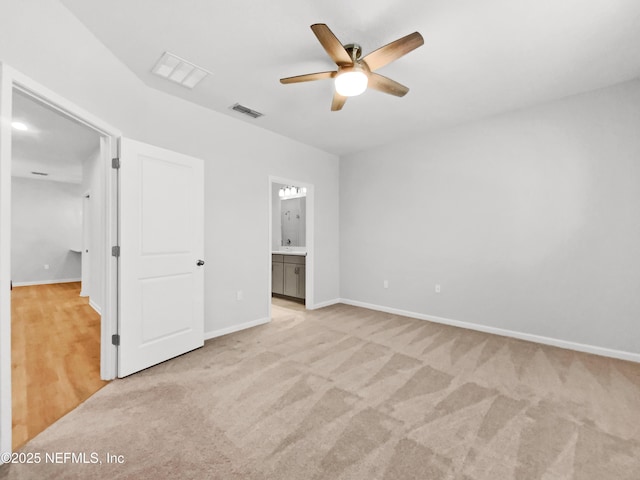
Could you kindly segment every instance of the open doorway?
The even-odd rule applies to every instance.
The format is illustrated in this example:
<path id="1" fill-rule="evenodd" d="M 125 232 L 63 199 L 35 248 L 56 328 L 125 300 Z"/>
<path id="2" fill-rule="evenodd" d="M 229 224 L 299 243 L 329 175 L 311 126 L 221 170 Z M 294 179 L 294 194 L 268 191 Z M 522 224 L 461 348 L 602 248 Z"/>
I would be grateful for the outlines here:
<path id="1" fill-rule="evenodd" d="M 95 265 L 97 258 L 104 266 L 100 288 L 90 287 L 90 296 L 100 293 L 101 305 L 96 309 L 100 315 L 100 379 L 107 380 L 127 376 L 168 359 L 204 346 L 204 163 L 201 159 L 122 137 L 120 132 L 71 102 L 0 62 L 0 453 L 12 452 L 12 296 L 11 285 L 12 217 L 13 105 L 14 91 L 18 91 L 76 122 L 92 129 L 100 135 L 100 147 L 94 173 L 103 181 L 103 203 L 91 202 L 91 218 L 96 218 L 96 208 L 101 211 L 101 233 L 89 264 Z M 96 200 L 96 191 L 92 186 L 89 198 Z M 42 369 L 50 367 L 45 360 Z"/>
<path id="2" fill-rule="evenodd" d="M 86 190 L 99 192 L 93 200 L 104 204 L 104 185 L 99 172 L 101 134 L 17 88 L 12 95 L 11 262 L 12 300 L 12 447 L 17 449 L 89 397 L 107 383 L 100 378 L 101 284 L 104 277 L 104 266 L 101 261 L 87 262 L 89 253 L 97 249 L 104 234 L 99 207 L 94 214 L 89 214 Z"/>
<path id="3" fill-rule="evenodd" d="M 280 315 L 294 312 L 306 308 L 313 308 L 313 204 L 313 185 L 298 181 L 270 176 L 269 187 L 269 211 L 270 221 L 269 256 L 271 276 L 270 286 L 270 318 L 276 318 Z"/>
<path id="4" fill-rule="evenodd" d="M 12 362 L 14 341 L 12 327 L 13 301 L 12 276 L 20 276 L 12 268 L 14 230 L 12 216 L 25 222 L 44 223 L 41 211 L 39 220 L 29 214 L 24 215 L 14 212 L 12 189 L 32 204 L 47 204 L 51 201 L 44 194 L 46 190 L 57 191 L 58 196 L 78 201 L 71 216 L 75 217 L 75 226 L 81 223 L 82 200 L 74 195 L 81 190 L 70 182 L 59 182 L 58 186 L 40 179 L 39 188 L 17 186 L 16 182 L 27 182 L 24 178 L 14 179 L 19 177 L 20 167 L 29 172 L 47 173 L 31 164 L 19 162 L 20 142 L 14 136 L 14 130 L 26 131 L 18 118 L 14 118 L 14 101 L 31 100 L 39 107 L 64 116 L 67 120 L 91 129 L 100 141 L 98 147 L 92 146 L 95 151 L 95 175 L 103 180 L 101 214 L 102 244 L 98 243 L 92 259 L 100 258 L 104 266 L 101 276 L 101 287 L 94 291 L 101 295 L 101 311 L 96 313 L 100 330 L 99 355 L 100 381 L 116 378 L 116 349 L 111 343 L 112 334 L 117 333 L 117 260 L 111 257 L 111 245 L 116 244 L 118 236 L 117 223 L 117 173 L 112 168 L 111 158 L 117 155 L 117 139 L 121 136 L 118 131 L 86 111 L 4 64 L 0 63 L 0 188 L 0 450 L 4 453 L 12 451 L 13 439 L 13 380 L 21 380 L 16 370 L 20 360 Z M 34 280 L 24 280 L 22 286 L 29 287 L 32 282 L 46 288 L 59 284 L 61 290 L 50 295 L 56 301 L 71 289 L 73 301 L 87 300 L 80 297 L 80 283 L 67 281 L 77 279 L 77 267 L 80 263 L 82 236 L 80 232 L 80 236 L 68 235 L 64 241 L 65 253 L 46 264 L 39 258 L 36 269 L 30 272 Z M 48 358 L 41 362 L 40 369 L 45 377 L 55 376 Z M 40 246 L 31 247 L 22 266 L 29 270 L 29 259 L 40 253 Z M 37 328 L 26 328 L 26 337 L 35 337 L 41 330 Z M 59 276 L 48 280 L 67 280 L 62 283 L 47 283 L 46 275 L 54 273 Z M 54 325 L 59 318 L 51 314 L 46 319 Z M 40 141 L 44 142 L 44 132 L 34 131 Z M 43 338 L 43 344 L 54 343 L 54 338 Z M 95 309 L 85 303 L 84 310 L 90 312 Z M 37 305 L 26 295 L 28 306 Z M 84 342 L 78 341 L 73 348 L 82 348 Z M 16 208 L 26 206 L 17 200 Z M 79 230 L 70 227 L 69 232 Z M 94 210 L 90 217 L 96 218 Z M 47 404 L 52 402 L 47 396 Z"/>

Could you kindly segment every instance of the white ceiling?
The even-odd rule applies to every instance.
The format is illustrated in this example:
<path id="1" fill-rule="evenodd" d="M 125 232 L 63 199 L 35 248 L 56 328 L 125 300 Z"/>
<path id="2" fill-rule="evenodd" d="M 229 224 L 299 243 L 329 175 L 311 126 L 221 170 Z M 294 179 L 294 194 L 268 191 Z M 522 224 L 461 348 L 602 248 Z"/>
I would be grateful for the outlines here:
<path id="1" fill-rule="evenodd" d="M 82 163 L 99 149 L 99 133 L 19 91 L 14 91 L 13 100 L 13 121 L 23 122 L 28 127 L 27 131 L 12 130 L 12 176 L 73 183 L 82 183 Z M 33 171 L 48 173 L 48 177 L 31 174 Z"/>
<path id="2" fill-rule="evenodd" d="M 62 0 L 63 4 L 147 85 L 335 154 L 346 154 L 439 128 L 603 87 L 640 76 L 640 0 L 381 0 L 321 1 L 279 0 L 264 2 L 252 0 L 217 1 L 203 0 L 112 0 L 108 1 Z M 278 83 L 281 77 L 336 69 L 308 26 L 314 23 L 326 23 L 343 43 L 360 43 L 365 54 L 416 30 L 425 38 L 425 45 L 378 71 L 412 89 L 403 99 L 372 91 L 349 100 L 342 111 L 330 112 L 333 89 L 331 80 L 288 85 Z M 164 51 L 172 52 L 214 73 L 192 91 L 152 75 L 149 71 Z M 229 110 L 236 101 L 266 115 L 254 120 Z"/>

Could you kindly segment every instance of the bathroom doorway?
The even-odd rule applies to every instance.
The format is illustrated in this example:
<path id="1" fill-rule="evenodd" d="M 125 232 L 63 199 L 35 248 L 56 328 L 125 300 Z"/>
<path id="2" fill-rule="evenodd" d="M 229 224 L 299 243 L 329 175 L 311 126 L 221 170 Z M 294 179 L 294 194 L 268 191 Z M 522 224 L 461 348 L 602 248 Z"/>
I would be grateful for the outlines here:
<path id="1" fill-rule="evenodd" d="M 303 306 L 307 309 L 313 309 L 313 283 L 314 264 L 313 260 L 314 218 L 314 190 L 313 185 L 297 180 L 271 176 L 269 180 L 269 269 L 270 273 L 269 290 L 269 315 L 272 319 L 272 305 L 277 307 L 288 306 L 295 310 Z"/>

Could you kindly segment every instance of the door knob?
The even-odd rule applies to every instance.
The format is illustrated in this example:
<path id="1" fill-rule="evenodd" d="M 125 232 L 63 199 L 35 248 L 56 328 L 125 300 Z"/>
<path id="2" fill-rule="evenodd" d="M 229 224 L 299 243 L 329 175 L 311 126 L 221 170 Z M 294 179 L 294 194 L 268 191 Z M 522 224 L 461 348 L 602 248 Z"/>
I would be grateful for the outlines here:
<path id="1" fill-rule="evenodd" d="M 197 262 L 197 266 L 203 266 L 205 264 L 204 260 L 198 260 Z"/>

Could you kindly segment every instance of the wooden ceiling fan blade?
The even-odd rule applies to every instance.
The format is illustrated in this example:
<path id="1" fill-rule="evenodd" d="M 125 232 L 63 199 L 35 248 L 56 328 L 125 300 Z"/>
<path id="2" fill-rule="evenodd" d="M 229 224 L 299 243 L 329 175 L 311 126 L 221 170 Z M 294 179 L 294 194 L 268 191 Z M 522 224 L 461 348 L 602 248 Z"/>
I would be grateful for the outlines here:
<path id="1" fill-rule="evenodd" d="M 408 93 L 409 88 L 395 81 L 384 76 L 380 75 L 376 73 L 370 73 L 368 81 L 368 87 L 379 91 L 399 97 L 402 97 Z"/>
<path id="2" fill-rule="evenodd" d="M 326 24 L 314 24 L 310 27 L 325 50 L 328 54 L 338 66 L 351 65 L 353 62 L 351 58 L 341 43 L 328 27 Z"/>
<path id="3" fill-rule="evenodd" d="M 348 97 L 344 96 L 341 95 L 336 92 L 334 92 L 334 94 L 331 107 L 331 111 L 336 111 L 341 110 L 344 105 L 345 104 Z"/>
<path id="4" fill-rule="evenodd" d="M 424 39 L 418 31 L 401 38 L 382 47 L 367 55 L 362 59 L 369 67 L 371 71 L 378 69 L 387 64 L 401 57 L 424 44 Z"/>
<path id="5" fill-rule="evenodd" d="M 320 72 L 314 73 L 295 76 L 291 77 L 281 78 L 280 81 L 283 84 L 299 83 L 304 82 L 326 79 L 332 78 L 336 76 L 337 72 L 335 71 L 328 71 L 326 72 Z"/>

